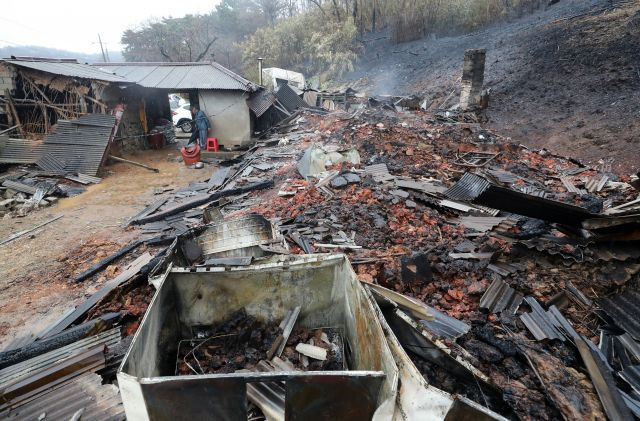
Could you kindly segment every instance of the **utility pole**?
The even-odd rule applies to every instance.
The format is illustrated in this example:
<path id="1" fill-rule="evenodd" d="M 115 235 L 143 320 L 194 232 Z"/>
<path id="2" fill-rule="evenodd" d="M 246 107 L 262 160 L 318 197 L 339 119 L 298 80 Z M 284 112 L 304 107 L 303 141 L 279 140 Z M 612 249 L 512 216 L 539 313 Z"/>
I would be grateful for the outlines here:
<path id="1" fill-rule="evenodd" d="M 98 32 L 98 36 L 101 49 L 102 53 L 103 61 L 106 62 L 107 62 L 106 58 L 105 53 L 101 39 L 100 35 Z"/>

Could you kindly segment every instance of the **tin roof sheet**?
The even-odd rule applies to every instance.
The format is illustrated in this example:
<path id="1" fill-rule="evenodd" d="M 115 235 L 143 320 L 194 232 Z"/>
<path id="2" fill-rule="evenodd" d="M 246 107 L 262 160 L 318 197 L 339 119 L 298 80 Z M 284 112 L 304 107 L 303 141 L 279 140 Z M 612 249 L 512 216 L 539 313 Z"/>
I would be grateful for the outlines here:
<path id="1" fill-rule="evenodd" d="M 116 123 L 115 116 L 101 114 L 91 114 L 72 121 L 59 120 L 57 124 L 55 130 L 46 137 L 44 143 L 44 154 L 49 155 L 64 165 L 64 171 L 69 172 L 79 172 L 93 176 L 97 175 L 99 168 L 104 156 L 113 129 Z M 46 166 L 41 166 L 44 170 L 51 169 Z"/>
<path id="2" fill-rule="evenodd" d="M 46 394 L 25 404 L 4 413 L 6 419 L 36 420 L 45 413 L 45 420 L 70 420 L 79 410 L 83 410 L 81 420 L 105 421 L 110 420 L 124 420 L 125 416 L 121 398 L 116 386 L 108 384 L 103 385 L 101 376 L 93 373 L 85 373 L 72 381 L 59 387 L 50 389 Z"/>
<path id="3" fill-rule="evenodd" d="M 154 63 L 99 63 L 93 65 L 103 70 L 112 72 L 126 79 L 148 88 L 171 89 L 202 89 L 254 91 L 256 86 L 250 81 L 214 62 L 208 62 Z"/>
<path id="4" fill-rule="evenodd" d="M 43 72 L 71 77 L 104 81 L 111 82 L 117 82 L 126 83 L 130 81 L 108 69 L 102 69 L 88 64 L 80 63 L 71 60 L 41 59 L 21 59 L 3 59 L 2 61 L 13 65 Z"/>
<path id="5" fill-rule="evenodd" d="M 254 93 L 247 101 L 249 108 L 255 113 L 256 117 L 260 117 L 272 106 L 276 99 L 272 92 L 263 89 L 258 92 Z"/>

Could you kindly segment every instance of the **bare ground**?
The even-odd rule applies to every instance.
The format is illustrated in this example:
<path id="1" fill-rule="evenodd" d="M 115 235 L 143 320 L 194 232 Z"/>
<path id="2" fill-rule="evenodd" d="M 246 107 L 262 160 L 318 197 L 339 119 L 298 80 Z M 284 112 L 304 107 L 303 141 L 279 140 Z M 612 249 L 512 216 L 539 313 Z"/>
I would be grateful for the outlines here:
<path id="1" fill-rule="evenodd" d="M 636 53 L 640 41 L 640 3 L 626 0 L 561 0 L 555 4 L 518 19 L 498 24 L 481 31 L 465 35 L 421 40 L 395 45 L 384 39 L 367 42 L 366 53 L 356 71 L 347 77 L 352 83 L 357 80 L 372 94 L 418 94 L 425 97 L 432 107 L 452 106 L 458 99 L 464 50 L 471 48 L 487 48 L 485 84 L 491 91 L 490 107 L 486 112 L 487 126 L 517 142 L 536 147 L 545 147 L 559 154 L 573 157 L 593 165 L 602 159 L 611 162 L 614 173 L 626 174 L 640 170 L 640 156 L 636 152 L 640 146 L 640 56 Z"/>
<path id="2" fill-rule="evenodd" d="M 176 159 L 180 152 L 172 148 L 158 151 L 143 151 L 126 157 L 160 169 L 157 174 L 142 168 L 119 163 L 107 167 L 102 182 L 92 186 L 84 193 L 76 197 L 63 199 L 55 206 L 33 212 L 25 217 L 0 220 L 0 239 L 8 238 L 11 234 L 27 229 L 58 215 L 64 215 L 62 218 L 28 235 L 0 247 L 0 347 L 17 338 L 31 334 L 36 334 L 58 318 L 67 310 L 77 305 L 115 275 L 126 260 L 116 263 L 101 273 L 79 284 L 73 283 L 73 276 L 127 244 L 136 234 L 134 230 L 124 226 L 127 220 L 156 198 L 153 191 L 157 187 L 181 187 L 192 181 L 207 179 L 212 173 L 214 167 L 205 165 L 201 170 L 190 169 Z"/>

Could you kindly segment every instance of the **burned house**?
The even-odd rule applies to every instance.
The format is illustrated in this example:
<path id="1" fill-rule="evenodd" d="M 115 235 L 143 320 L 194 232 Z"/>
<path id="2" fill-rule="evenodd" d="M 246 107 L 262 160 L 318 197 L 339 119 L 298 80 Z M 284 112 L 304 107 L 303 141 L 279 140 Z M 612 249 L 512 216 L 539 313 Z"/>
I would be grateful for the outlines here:
<path id="1" fill-rule="evenodd" d="M 210 135 L 218 138 L 222 145 L 230 149 L 247 146 L 256 127 L 268 127 L 278 121 L 281 116 L 268 113 L 274 103 L 262 88 L 214 62 L 182 63 L 102 63 L 93 65 L 81 63 L 74 59 L 53 59 L 21 57 L 2 60 L 0 70 L 0 123 L 2 128 L 10 128 L 21 137 L 39 138 L 49 133 L 58 119 L 69 120 L 91 113 L 109 113 L 120 105 L 123 110 L 118 134 L 126 149 L 144 148 L 146 135 L 154 131 L 166 131 L 165 127 L 171 124 L 171 111 L 168 99 L 169 93 L 181 93 L 193 105 L 197 105 L 208 115 L 212 128 Z"/>
<path id="2" fill-rule="evenodd" d="M 106 113 L 110 106 L 104 102 L 109 90 L 119 91 L 132 84 L 122 77 L 79 62 L 74 59 L 48 59 L 25 57 L 13 58 L 0 61 L 0 123 L 14 129 L 23 137 L 36 137 L 47 134 L 58 120 L 71 120 L 90 113 Z"/>
<path id="3" fill-rule="evenodd" d="M 111 72 L 136 84 L 140 92 L 135 98 L 146 111 L 152 122 L 154 116 L 170 116 L 169 103 L 166 96 L 170 93 L 180 93 L 189 98 L 191 105 L 199 105 L 200 109 L 209 117 L 212 129 L 210 135 L 219 139 L 220 143 L 229 149 L 248 145 L 251 140 L 254 117 L 247 102 L 253 92 L 260 90 L 258 86 L 214 62 L 192 62 L 188 63 L 101 63 L 93 66 L 102 70 Z"/>

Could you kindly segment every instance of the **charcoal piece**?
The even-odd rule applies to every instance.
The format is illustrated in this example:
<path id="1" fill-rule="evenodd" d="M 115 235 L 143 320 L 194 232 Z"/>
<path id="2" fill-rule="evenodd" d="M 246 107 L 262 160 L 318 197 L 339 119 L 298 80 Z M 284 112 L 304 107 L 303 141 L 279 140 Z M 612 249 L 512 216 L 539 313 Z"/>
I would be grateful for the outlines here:
<path id="1" fill-rule="evenodd" d="M 423 283 L 432 281 L 433 277 L 428 255 L 423 253 L 415 253 L 409 257 L 405 257 L 401 258 L 401 279 L 404 284 L 412 284 Z"/>

